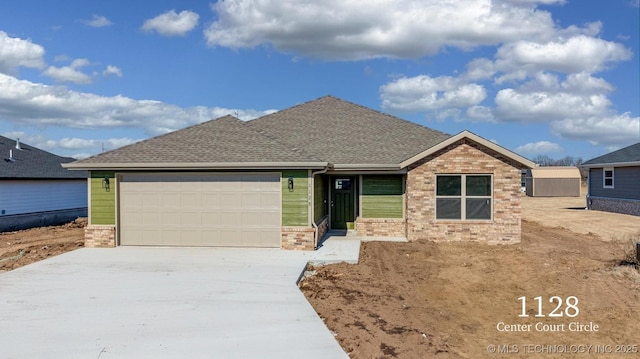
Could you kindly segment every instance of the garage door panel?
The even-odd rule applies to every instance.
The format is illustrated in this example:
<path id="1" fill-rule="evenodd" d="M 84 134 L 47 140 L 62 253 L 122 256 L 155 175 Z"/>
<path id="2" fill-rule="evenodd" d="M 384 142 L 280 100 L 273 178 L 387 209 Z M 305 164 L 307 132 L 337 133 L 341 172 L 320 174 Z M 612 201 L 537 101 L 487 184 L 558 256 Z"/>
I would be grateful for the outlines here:
<path id="1" fill-rule="evenodd" d="M 160 213 L 160 214 L 162 221 L 164 227 L 169 227 L 174 226 L 178 227 L 181 223 L 181 219 L 173 213 L 172 213 L 162 212 L 164 213 Z M 173 208 L 171 207 L 164 207 L 167 208 Z"/>
<path id="2" fill-rule="evenodd" d="M 226 210 L 226 211 L 219 214 L 220 216 L 220 221 L 226 225 L 228 226 L 237 227 L 242 225 L 241 213 L 237 211 Z"/>
<path id="3" fill-rule="evenodd" d="M 221 203 L 221 197 L 219 193 L 204 193 L 206 194 L 202 194 L 202 203 L 203 207 L 207 207 L 213 209 L 218 209 L 222 208 Z"/>
<path id="4" fill-rule="evenodd" d="M 261 194 L 258 192 L 254 193 L 245 193 L 241 194 L 241 208 L 261 208 Z"/>
<path id="5" fill-rule="evenodd" d="M 279 211 L 281 204 L 281 197 L 279 193 L 261 193 L 260 196 L 260 207 L 263 208 L 274 209 L 278 209 Z"/>
<path id="6" fill-rule="evenodd" d="M 180 208 L 200 208 L 202 204 L 201 200 L 201 196 L 196 192 L 187 192 L 185 193 L 181 193 L 180 196 Z"/>
<path id="7" fill-rule="evenodd" d="M 180 225 L 192 227 L 199 227 L 201 223 L 201 216 L 199 212 L 182 212 L 177 215 L 180 219 Z"/>
<path id="8" fill-rule="evenodd" d="M 218 213 L 213 211 L 211 212 L 205 212 L 201 213 L 202 222 L 203 226 L 208 227 L 212 227 L 216 228 L 218 226 L 222 223 L 220 217 Z"/>
<path id="9" fill-rule="evenodd" d="M 158 207 L 162 205 L 161 200 L 161 196 L 157 196 L 159 195 L 157 194 L 162 192 L 145 192 L 141 194 L 141 198 L 142 196 L 141 207 L 146 208 Z"/>
<path id="10" fill-rule="evenodd" d="M 181 197 L 179 193 L 167 193 L 165 192 L 162 196 L 162 206 L 166 208 L 170 208 L 177 209 L 181 207 Z"/>
<path id="11" fill-rule="evenodd" d="M 261 217 L 261 221 L 260 225 L 266 228 L 269 227 L 274 228 L 280 231 L 280 226 L 275 226 L 275 227 L 271 224 L 276 223 L 280 221 L 280 213 L 263 212 Z"/>
<path id="12" fill-rule="evenodd" d="M 136 174 L 126 174 L 122 176 L 119 188 L 119 211 L 120 243 L 124 245 L 222 246 L 245 246 L 278 247 L 280 243 L 281 195 L 280 176 L 275 174 L 184 174 L 171 173 L 150 175 Z"/>

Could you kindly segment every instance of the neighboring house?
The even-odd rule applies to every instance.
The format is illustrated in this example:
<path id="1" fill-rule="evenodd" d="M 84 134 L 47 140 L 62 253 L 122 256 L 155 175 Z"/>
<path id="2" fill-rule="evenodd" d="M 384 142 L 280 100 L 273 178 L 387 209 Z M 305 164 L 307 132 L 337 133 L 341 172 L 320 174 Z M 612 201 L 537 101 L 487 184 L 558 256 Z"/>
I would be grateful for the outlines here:
<path id="1" fill-rule="evenodd" d="M 90 222 L 86 232 L 86 246 L 143 245 L 199 246 L 250 246 L 313 250 L 328 229 L 355 230 L 360 236 L 396 236 L 410 239 L 473 240 L 507 243 L 520 241 L 521 236 L 520 169 L 534 167 L 532 162 L 468 131 L 452 136 L 333 97 L 328 96 L 246 122 L 227 116 L 150 139 L 70 164 L 64 167 L 90 171 Z"/>
<path id="2" fill-rule="evenodd" d="M 72 162 L 73 158 L 61 157 L 5 137 L 0 136 L 0 232 L 28 228 L 38 226 L 58 224 L 73 220 L 79 217 L 87 216 L 87 171 L 70 171 L 63 168 L 60 164 Z"/>
<path id="3" fill-rule="evenodd" d="M 588 170 L 588 184 L 587 205 L 589 209 L 636 215 L 640 215 L 640 143 L 635 144 L 585 162 L 580 166 Z"/>
<path id="4" fill-rule="evenodd" d="M 525 183 L 526 196 L 537 197 L 579 197 L 581 188 L 581 175 L 579 169 L 573 166 L 543 166 L 526 170 Z"/>

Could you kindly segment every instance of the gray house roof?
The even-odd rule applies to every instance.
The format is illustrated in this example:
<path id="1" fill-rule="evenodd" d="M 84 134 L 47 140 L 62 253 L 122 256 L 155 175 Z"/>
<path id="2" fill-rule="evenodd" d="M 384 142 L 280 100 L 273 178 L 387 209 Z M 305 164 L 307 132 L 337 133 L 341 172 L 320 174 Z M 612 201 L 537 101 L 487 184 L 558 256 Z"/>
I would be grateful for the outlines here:
<path id="1" fill-rule="evenodd" d="M 301 150 L 287 145 L 248 128 L 247 123 L 232 116 L 228 115 L 223 117 L 133 144 L 108 152 L 76 162 L 73 166 L 77 165 L 108 164 L 115 167 L 145 167 L 160 164 L 167 167 L 214 167 L 232 163 L 247 164 L 272 163 L 288 163 L 292 164 L 305 163 L 312 167 L 314 163 L 319 167 L 326 165 L 323 161 Z"/>
<path id="2" fill-rule="evenodd" d="M 355 104 L 331 96 L 327 96 L 248 122 L 248 126 L 273 138 L 278 138 L 297 148 L 301 148 L 335 165 L 344 164 L 397 164 L 447 139 L 450 135 L 386 114 Z"/>
<path id="3" fill-rule="evenodd" d="M 15 140 L 0 136 L 0 179 L 76 179 L 87 178 L 87 172 L 70 171 L 62 167 L 61 164 L 72 162 L 76 159 L 68 157 L 62 157 L 39 149 L 23 143 L 19 145 L 20 149 L 16 148 L 17 141 Z M 10 151 L 13 155 L 10 159 Z"/>
<path id="4" fill-rule="evenodd" d="M 224 117 L 143 141 L 64 166 L 75 169 L 208 169 L 243 168 L 247 169 L 276 168 L 325 168 L 329 166 L 340 170 L 357 169 L 402 169 L 406 162 L 424 156 L 429 150 L 449 141 L 471 136 L 475 140 L 506 154 L 527 166 L 529 161 L 467 132 L 453 136 L 331 96 L 326 96 L 253 120 L 245 122 L 231 116 Z"/>
<path id="5" fill-rule="evenodd" d="M 580 167 L 596 167 L 611 166 L 615 165 L 620 166 L 640 166 L 640 142 L 629 146 L 607 154 L 594 158 L 583 163 Z"/>

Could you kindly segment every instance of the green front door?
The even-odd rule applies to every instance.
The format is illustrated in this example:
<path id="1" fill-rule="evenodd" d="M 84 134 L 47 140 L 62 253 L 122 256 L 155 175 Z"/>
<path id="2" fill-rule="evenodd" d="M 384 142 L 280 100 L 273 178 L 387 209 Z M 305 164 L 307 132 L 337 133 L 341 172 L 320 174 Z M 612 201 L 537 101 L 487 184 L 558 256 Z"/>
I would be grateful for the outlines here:
<path id="1" fill-rule="evenodd" d="M 331 177 L 331 229 L 352 229 L 355 218 L 355 212 L 354 208 L 355 196 L 354 197 L 355 189 L 355 179 L 352 177 Z"/>

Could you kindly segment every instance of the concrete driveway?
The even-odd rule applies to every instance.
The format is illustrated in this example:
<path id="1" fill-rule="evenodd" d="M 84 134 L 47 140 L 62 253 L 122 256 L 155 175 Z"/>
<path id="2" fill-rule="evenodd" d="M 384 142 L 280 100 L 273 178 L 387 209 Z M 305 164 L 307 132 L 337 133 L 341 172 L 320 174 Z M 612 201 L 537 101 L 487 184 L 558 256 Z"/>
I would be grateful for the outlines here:
<path id="1" fill-rule="evenodd" d="M 296 282 L 308 261 L 325 257 L 340 261 L 341 251 L 294 252 L 275 249 L 202 248 L 161 248 L 119 247 L 112 249 L 81 249 L 5 273 L 0 274 L 0 357 L 5 358 L 81 358 L 85 359 L 132 358 L 348 358 L 343 350 L 296 286 Z"/>

